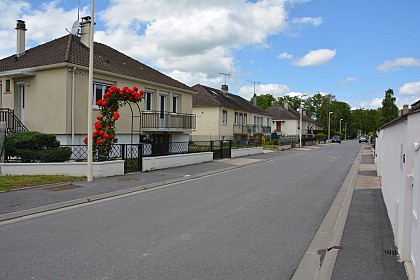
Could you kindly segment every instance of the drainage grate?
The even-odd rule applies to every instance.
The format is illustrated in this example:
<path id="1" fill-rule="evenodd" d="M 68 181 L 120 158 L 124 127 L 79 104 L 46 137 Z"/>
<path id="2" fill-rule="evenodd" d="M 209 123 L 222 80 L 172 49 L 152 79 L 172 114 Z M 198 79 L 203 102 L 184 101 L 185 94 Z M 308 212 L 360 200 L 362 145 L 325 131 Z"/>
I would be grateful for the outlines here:
<path id="1" fill-rule="evenodd" d="M 384 253 L 390 255 L 396 255 L 394 256 L 398 255 L 398 250 L 384 250 Z"/>
<path id="2" fill-rule="evenodd" d="M 43 189 L 50 191 L 60 191 L 67 190 L 71 189 L 80 188 L 80 186 L 72 185 L 61 185 L 59 186 L 47 187 Z"/>

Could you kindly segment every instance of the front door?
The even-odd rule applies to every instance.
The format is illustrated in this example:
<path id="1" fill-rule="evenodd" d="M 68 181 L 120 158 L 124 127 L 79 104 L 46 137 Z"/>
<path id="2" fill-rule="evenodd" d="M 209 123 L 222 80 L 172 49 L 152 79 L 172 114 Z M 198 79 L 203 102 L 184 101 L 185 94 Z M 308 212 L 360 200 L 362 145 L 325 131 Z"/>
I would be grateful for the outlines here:
<path id="1" fill-rule="evenodd" d="M 160 105 L 159 122 L 159 127 L 162 128 L 166 128 L 166 94 L 160 94 Z"/>
<path id="2" fill-rule="evenodd" d="M 24 120 L 25 100 L 25 86 L 23 85 L 19 85 L 18 102 L 18 112 L 20 121 L 24 124 Z"/>
<path id="3" fill-rule="evenodd" d="M 280 121 L 276 121 L 276 132 L 281 132 L 281 122 Z"/>

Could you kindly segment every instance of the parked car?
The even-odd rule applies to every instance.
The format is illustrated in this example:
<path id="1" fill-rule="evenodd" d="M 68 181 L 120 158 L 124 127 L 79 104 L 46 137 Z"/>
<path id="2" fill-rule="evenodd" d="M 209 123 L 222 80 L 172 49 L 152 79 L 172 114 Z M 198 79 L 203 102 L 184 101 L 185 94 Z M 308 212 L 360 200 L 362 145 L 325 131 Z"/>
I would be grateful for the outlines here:
<path id="1" fill-rule="evenodd" d="M 367 137 L 365 136 L 361 136 L 359 139 L 359 143 L 363 143 L 361 142 L 367 143 Z"/>
<path id="2" fill-rule="evenodd" d="M 340 136 L 336 135 L 335 134 L 332 138 L 332 142 L 335 143 L 333 142 L 337 143 L 341 143 L 341 139 Z"/>

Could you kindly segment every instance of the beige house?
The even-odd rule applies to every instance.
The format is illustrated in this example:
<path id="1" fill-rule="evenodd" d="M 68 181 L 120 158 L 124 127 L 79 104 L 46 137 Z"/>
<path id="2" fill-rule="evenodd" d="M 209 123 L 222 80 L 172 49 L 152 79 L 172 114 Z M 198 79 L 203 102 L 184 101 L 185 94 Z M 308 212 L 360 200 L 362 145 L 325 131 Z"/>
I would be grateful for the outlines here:
<path id="1" fill-rule="evenodd" d="M 280 133 L 284 135 L 299 135 L 300 125 L 300 113 L 287 104 L 286 102 L 283 106 L 279 105 L 275 105 L 270 107 L 265 110 L 273 115 L 273 132 Z M 313 131 L 322 129 L 322 126 L 318 125 L 314 120 L 310 118 L 302 111 L 302 134 L 313 134 Z"/>
<path id="2" fill-rule="evenodd" d="M 9 132 L 25 130 L 56 134 L 62 144 L 83 144 L 82 140 L 87 134 L 87 113 L 89 105 L 93 107 L 93 118 L 100 114 L 95 102 L 102 98 L 108 87 L 115 85 L 119 87 L 127 86 L 131 87 L 135 86 L 145 91 L 145 98 L 139 105 L 126 106 L 119 110 L 121 116 L 116 125 L 118 143 L 138 143 L 145 135 L 152 136 L 155 141 L 189 141 L 189 135 L 195 127 L 195 117 L 192 113 L 192 98 L 194 90 L 188 86 L 163 74 L 120 52 L 104 44 L 94 43 L 94 68 L 93 85 L 88 82 L 90 17 L 83 17 L 81 24 L 81 36 L 70 34 L 25 51 L 25 24 L 22 20 L 17 22 L 17 53 L 0 60 L 0 101 L 1 113 L 0 121 L 6 122 Z M 88 104 L 88 86 L 93 86 L 93 104 Z"/>
<path id="3" fill-rule="evenodd" d="M 257 137 L 263 135 L 270 135 L 271 131 L 271 125 L 272 119 L 270 114 L 239 96 L 228 92 L 228 85 L 223 85 L 221 90 L 208 87 L 203 85 L 198 84 L 192 87 L 196 92 L 193 96 L 193 112 L 197 117 L 197 128 L 192 134 L 192 139 L 196 141 L 201 140 L 229 140 L 248 139 L 251 137 Z"/>

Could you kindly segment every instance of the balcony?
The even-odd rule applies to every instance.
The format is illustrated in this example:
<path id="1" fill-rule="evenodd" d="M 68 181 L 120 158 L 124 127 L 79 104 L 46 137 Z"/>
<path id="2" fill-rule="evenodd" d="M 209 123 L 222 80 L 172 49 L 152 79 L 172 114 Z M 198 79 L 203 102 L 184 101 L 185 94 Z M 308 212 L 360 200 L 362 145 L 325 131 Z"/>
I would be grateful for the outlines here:
<path id="1" fill-rule="evenodd" d="M 155 111 L 144 111 L 141 115 L 141 125 L 143 130 L 150 131 L 190 131 L 196 129 L 196 117 L 194 114 L 176 113 L 165 112 Z"/>
<path id="2" fill-rule="evenodd" d="M 270 134 L 271 132 L 271 127 L 269 126 L 265 126 L 250 124 L 246 124 L 244 125 L 235 125 L 233 126 L 233 130 L 234 134 Z"/>

